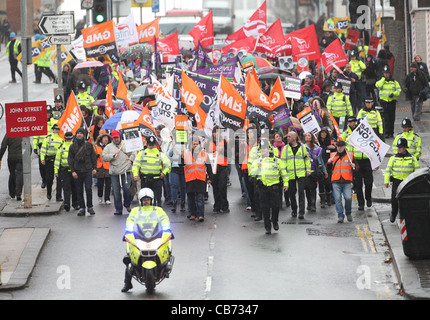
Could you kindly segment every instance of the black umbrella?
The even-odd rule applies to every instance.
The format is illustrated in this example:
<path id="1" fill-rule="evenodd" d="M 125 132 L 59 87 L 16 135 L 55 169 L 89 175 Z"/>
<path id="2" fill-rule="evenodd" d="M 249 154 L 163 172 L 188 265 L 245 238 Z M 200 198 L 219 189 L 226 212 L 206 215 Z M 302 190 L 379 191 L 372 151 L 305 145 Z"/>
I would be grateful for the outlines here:
<path id="1" fill-rule="evenodd" d="M 282 82 L 283 81 L 285 80 L 285 76 L 277 73 L 268 73 L 260 75 L 258 77 L 259 80 L 276 80 L 279 76 Z"/>
<path id="2" fill-rule="evenodd" d="M 155 95 L 153 91 L 153 85 L 151 84 L 146 84 L 148 85 L 143 85 L 136 88 L 131 94 L 131 99 L 134 100 L 138 100 L 143 97 L 153 96 Z"/>

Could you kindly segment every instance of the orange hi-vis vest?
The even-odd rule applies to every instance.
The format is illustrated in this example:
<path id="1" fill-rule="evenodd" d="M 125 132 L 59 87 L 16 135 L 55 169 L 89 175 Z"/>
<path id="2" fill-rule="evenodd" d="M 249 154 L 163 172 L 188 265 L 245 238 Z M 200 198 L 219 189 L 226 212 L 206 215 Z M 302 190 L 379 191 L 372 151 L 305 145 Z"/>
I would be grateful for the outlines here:
<path id="1" fill-rule="evenodd" d="M 217 156 L 217 164 L 221 166 L 228 166 L 228 160 L 226 156 L 225 155 L 225 149 L 226 144 L 225 145 L 225 140 L 223 140 L 219 142 L 218 146 L 213 142 L 210 143 L 209 152 L 215 154 L 218 148 L 222 148 L 224 149 L 223 152 L 222 153 L 218 152 L 216 156 Z"/>
<path id="2" fill-rule="evenodd" d="M 194 161 L 192 151 L 187 150 L 184 154 L 184 159 L 185 165 L 184 167 L 185 181 L 188 182 L 196 180 L 206 181 L 207 174 L 206 167 L 207 157 L 208 159 L 207 153 L 203 150 L 200 151 L 196 159 Z"/>
<path id="3" fill-rule="evenodd" d="M 349 158 L 347 154 L 346 154 L 341 158 L 340 159 L 338 153 L 335 153 L 332 158 L 333 160 L 333 168 L 331 180 L 333 182 L 337 182 L 343 180 L 352 182 L 353 180 L 353 167 L 352 169 L 353 153 L 351 152 L 347 152 L 349 154 Z"/>
<path id="4" fill-rule="evenodd" d="M 241 167 L 242 172 L 243 171 L 247 171 L 248 169 L 248 162 L 250 150 L 250 148 L 248 143 L 246 143 L 246 153 L 243 160 Z"/>
<path id="5" fill-rule="evenodd" d="M 104 169 L 109 170 L 110 168 L 110 163 L 108 162 L 103 161 L 102 158 L 103 149 L 99 146 L 96 146 L 96 148 L 95 152 L 96 152 L 98 156 L 97 163 L 97 168 L 99 169 L 103 167 Z"/>

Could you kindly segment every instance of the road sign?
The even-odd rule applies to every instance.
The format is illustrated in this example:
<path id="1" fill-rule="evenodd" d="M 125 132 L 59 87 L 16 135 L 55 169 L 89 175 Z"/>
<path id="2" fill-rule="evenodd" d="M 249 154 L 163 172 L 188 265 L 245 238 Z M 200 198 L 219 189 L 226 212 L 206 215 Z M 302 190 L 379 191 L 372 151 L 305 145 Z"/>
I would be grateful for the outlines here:
<path id="1" fill-rule="evenodd" d="M 67 34 L 71 34 L 75 32 L 74 15 L 72 14 L 61 14 L 59 15 L 43 15 L 39 21 L 38 27 L 43 34 L 56 35 Z"/>
<path id="2" fill-rule="evenodd" d="M 71 36 L 69 35 L 53 35 L 51 36 L 50 37 L 50 41 L 52 44 L 53 45 L 66 45 L 71 44 Z"/>
<path id="3" fill-rule="evenodd" d="M 152 0 L 152 12 L 154 13 L 158 13 L 160 10 L 159 5 L 160 7 L 159 2 L 159 0 Z"/>
<path id="4" fill-rule="evenodd" d="M 94 1 L 92 0 L 82 0 L 81 3 L 81 9 L 86 10 L 93 9 L 94 5 Z"/>
<path id="5" fill-rule="evenodd" d="M 47 105 L 46 101 L 32 101 L 34 102 L 11 103 L 5 104 L 6 114 L 6 134 L 8 138 L 38 136 L 47 134 L 47 122 L 46 118 L 47 110 Z"/>
<path id="6" fill-rule="evenodd" d="M 131 3 L 131 7 L 134 8 L 147 7 L 151 8 L 152 6 L 152 0 L 132 0 Z"/>

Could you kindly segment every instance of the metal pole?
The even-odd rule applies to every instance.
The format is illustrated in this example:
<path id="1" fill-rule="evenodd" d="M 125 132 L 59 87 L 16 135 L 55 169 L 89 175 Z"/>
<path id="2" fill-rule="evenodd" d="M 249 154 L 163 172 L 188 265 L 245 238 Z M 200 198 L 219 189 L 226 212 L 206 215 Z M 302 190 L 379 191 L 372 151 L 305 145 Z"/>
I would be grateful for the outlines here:
<path id="1" fill-rule="evenodd" d="M 20 0 L 21 25 L 22 59 L 21 58 L 22 66 L 22 102 L 28 102 L 28 90 L 27 55 L 27 11 L 26 0 Z M 31 171 L 31 137 L 24 137 L 22 140 L 23 157 L 22 155 L 23 163 L 23 171 L 24 193 L 24 208 L 32 208 L 32 194 Z"/>
<path id="2" fill-rule="evenodd" d="M 57 76 L 58 84 L 57 95 L 61 95 L 63 98 L 64 100 L 64 94 L 62 76 L 62 56 L 61 45 L 58 45 L 57 43 L 56 47 L 57 53 L 56 57 L 57 67 Z"/>
<path id="3" fill-rule="evenodd" d="M 143 12 L 142 7 L 143 9 L 142 4 L 142 3 L 139 4 L 140 8 L 140 24 L 143 24 Z"/>

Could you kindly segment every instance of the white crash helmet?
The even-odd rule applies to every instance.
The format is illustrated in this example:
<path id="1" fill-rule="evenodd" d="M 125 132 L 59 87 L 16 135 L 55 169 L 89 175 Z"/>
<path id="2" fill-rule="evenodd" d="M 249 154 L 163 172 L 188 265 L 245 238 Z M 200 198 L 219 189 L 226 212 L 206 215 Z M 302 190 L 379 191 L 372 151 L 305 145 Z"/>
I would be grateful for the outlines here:
<path id="1" fill-rule="evenodd" d="M 144 198 L 151 198 L 152 201 L 154 199 L 154 195 L 153 191 L 149 188 L 143 188 L 139 191 L 138 196 L 139 201 L 140 201 Z"/>

